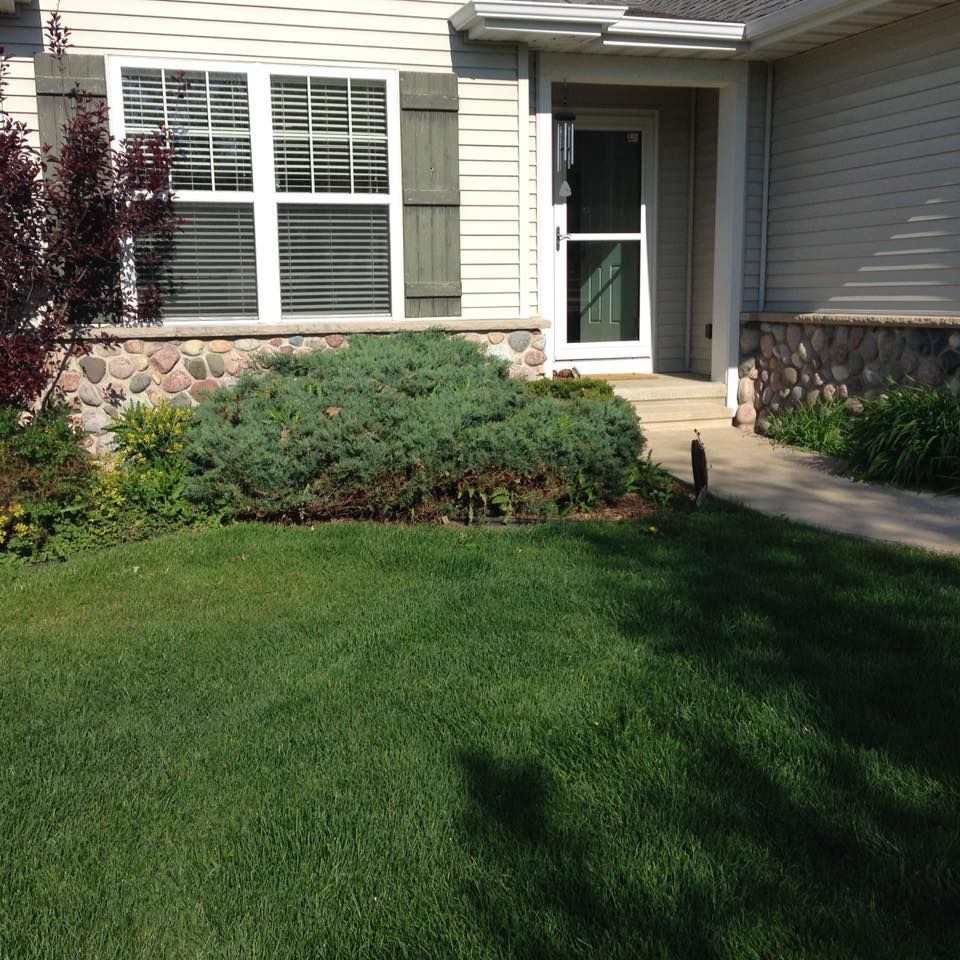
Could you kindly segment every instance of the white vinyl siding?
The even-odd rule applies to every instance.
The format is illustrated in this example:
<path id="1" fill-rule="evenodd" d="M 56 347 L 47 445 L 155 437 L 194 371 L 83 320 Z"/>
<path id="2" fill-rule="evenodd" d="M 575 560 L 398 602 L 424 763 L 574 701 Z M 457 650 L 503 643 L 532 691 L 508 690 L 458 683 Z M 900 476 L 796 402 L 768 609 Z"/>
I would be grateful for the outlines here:
<path id="1" fill-rule="evenodd" d="M 814 311 L 847 313 L 941 315 L 960 312 L 960 3 L 954 4 L 776 64 L 775 77 L 766 309 L 778 311 Z"/>
<path id="2" fill-rule="evenodd" d="M 19 8 L 16 16 L 0 18 L 0 45 L 10 60 L 5 108 L 11 115 L 27 124 L 31 131 L 28 138 L 30 145 L 37 149 L 41 146 L 37 130 L 38 122 L 35 77 L 33 55 L 43 49 L 43 39 L 36 10 Z"/>
<path id="3" fill-rule="evenodd" d="M 59 10 L 72 32 L 73 52 L 133 57 L 227 61 L 241 60 L 321 67 L 453 71 L 460 77 L 461 239 L 463 279 L 462 314 L 467 319 L 516 319 L 519 315 L 519 253 L 520 247 L 518 127 L 516 49 L 509 45 L 472 45 L 449 32 L 448 17 L 461 5 L 460 0 L 362 0 L 354 3 L 302 0 L 209 2 L 193 0 L 59 0 Z M 29 91 L 16 105 L 35 121 L 36 108 L 31 84 L 19 84 Z M 56 0 L 39 0 L 43 18 L 56 7 Z"/>
<path id="4" fill-rule="evenodd" d="M 714 270 L 719 98 L 716 90 L 697 90 L 695 143 L 692 290 L 690 345 L 690 371 L 708 376 L 711 371 L 711 340 L 707 338 L 707 325 L 713 322 L 713 290 Z"/>
<path id="5" fill-rule="evenodd" d="M 754 62 L 750 64 L 749 87 L 746 200 L 742 302 L 744 310 L 754 311 L 759 309 L 762 236 L 764 163 L 766 141 L 767 83 L 767 63 Z"/>

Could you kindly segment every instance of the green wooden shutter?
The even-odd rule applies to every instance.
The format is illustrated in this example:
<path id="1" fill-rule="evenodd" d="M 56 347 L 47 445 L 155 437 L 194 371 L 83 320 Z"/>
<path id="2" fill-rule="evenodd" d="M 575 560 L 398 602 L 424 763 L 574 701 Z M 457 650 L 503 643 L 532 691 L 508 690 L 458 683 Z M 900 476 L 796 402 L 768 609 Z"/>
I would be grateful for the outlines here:
<path id="1" fill-rule="evenodd" d="M 51 54 L 39 53 L 34 57 L 38 111 L 38 132 L 42 144 L 48 144 L 58 153 L 62 143 L 62 129 L 65 122 L 76 113 L 77 91 L 82 90 L 96 98 L 106 98 L 106 83 L 105 62 L 103 56 L 70 54 L 64 57 L 62 64 Z"/>
<path id="2" fill-rule="evenodd" d="M 459 107 L 457 77 L 453 74 L 402 72 L 400 76 L 402 163 L 402 184 L 404 212 L 405 315 L 410 318 L 461 316 L 460 217 L 458 113 Z"/>

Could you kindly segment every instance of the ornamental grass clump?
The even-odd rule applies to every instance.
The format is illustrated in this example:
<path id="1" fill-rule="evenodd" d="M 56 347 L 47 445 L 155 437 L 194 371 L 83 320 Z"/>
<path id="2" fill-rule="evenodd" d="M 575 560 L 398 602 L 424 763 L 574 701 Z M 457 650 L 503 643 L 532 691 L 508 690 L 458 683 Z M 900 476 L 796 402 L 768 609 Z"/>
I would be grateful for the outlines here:
<path id="1" fill-rule="evenodd" d="M 432 333 L 354 337 L 348 349 L 269 358 L 265 372 L 245 376 L 234 388 L 202 401 L 184 453 L 192 467 L 188 495 L 212 509 L 228 508 L 235 516 L 303 521 L 337 518 L 422 519 L 449 516 L 471 519 L 483 515 L 546 516 L 610 501 L 628 490 L 644 440 L 630 405 L 614 396 L 560 398 L 536 395 L 526 382 L 510 379 L 508 365 L 463 339 Z"/>
<path id="2" fill-rule="evenodd" d="M 780 443 L 836 457 L 846 457 L 849 450 L 849 429 L 854 415 L 841 403 L 821 401 L 812 405 L 786 410 L 770 419 L 769 437 Z"/>
<path id="3" fill-rule="evenodd" d="M 867 402 L 862 413 L 851 421 L 848 458 L 851 471 L 860 479 L 956 493 L 960 491 L 960 398 L 953 393 L 917 386 L 896 386 L 889 389 L 881 397 Z"/>

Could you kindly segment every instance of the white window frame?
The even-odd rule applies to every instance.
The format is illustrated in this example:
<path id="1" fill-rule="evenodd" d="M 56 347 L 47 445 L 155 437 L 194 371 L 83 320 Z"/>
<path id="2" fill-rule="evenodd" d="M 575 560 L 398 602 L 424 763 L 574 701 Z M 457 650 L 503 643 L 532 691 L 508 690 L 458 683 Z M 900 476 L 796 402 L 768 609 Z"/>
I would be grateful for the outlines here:
<path id="1" fill-rule="evenodd" d="M 272 63 L 131 57 L 111 55 L 107 65 L 111 129 L 117 140 L 126 137 L 121 71 L 127 67 L 173 70 L 242 73 L 247 76 L 253 182 L 252 192 L 176 190 L 176 198 L 185 203 L 248 203 L 253 205 L 257 272 L 258 319 L 254 322 L 265 324 L 301 324 L 395 320 L 403 319 L 405 310 L 404 286 L 399 79 L 397 70 Z M 287 193 L 276 190 L 270 86 L 270 75 L 382 81 L 386 84 L 388 176 L 389 193 L 369 194 L 311 193 Z M 391 315 L 283 315 L 281 301 L 277 204 L 320 206 L 383 205 L 389 209 Z M 231 324 L 252 322 L 247 317 L 201 317 L 176 319 L 177 324 Z"/>

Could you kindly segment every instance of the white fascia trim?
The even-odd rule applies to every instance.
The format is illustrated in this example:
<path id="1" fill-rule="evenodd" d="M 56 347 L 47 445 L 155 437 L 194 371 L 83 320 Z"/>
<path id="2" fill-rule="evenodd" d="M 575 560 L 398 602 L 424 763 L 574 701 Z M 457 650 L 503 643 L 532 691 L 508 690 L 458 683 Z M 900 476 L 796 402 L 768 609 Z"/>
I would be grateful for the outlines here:
<path id="1" fill-rule="evenodd" d="M 585 23 L 599 27 L 610 25 L 623 18 L 628 8 L 624 5 L 609 5 L 573 4 L 550 2 L 510 2 L 506 0 L 471 0 L 448 18 L 455 30 L 471 30 L 479 21 L 492 20 L 510 23 L 518 21 L 536 21 L 552 23 Z"/>
<path id="2" fill-rule="evenodd" d="M 611 48 L 673 50 L 705 51 L 714 52 L 739 53 L 745 51 L 745 46 L 704 43 L 675 42 L 667 40 L 641 40 L 637 39 L 625 40 L 617 40 L 603 39 L 603 48 Z"/>
<path id="3" fill-rule="evenodd" d="M 800 33 L 818 28 L 848 16 L 853 16 L 886 4 L 890 0 L 806 0 L 785 10 L 773 12 L 750 22 L 746 26 L 745 38 L 751 41 L 751 49 L 759 49 L 788 39 Z"/>
<path id="4" fill-rule="evenodd" d="M 521 2 L 517 0 L 471 0 L 450 17 L 450 24 L 473 40 L 535 40 L 542 35 L 553 37 L 563 36 L 579 39 L 603 39 L 606 45 L 623 47 L 642 46 L 632 40 L 658 41 L 665 40 L 729 44 L 740 44 L 745 38 L 745 24 L 708 21 L 626 16 L 628 7 L 624 5 L 596 5 L 547 2 Z M 691 48 L 738 52 L 742 47 L 708 46 Z M 646 42 L 643 46 L 657 45 Z"/>
<path id="5" fill-rule="evenodd" d="M 627 38 L 634 36 L 672 38 L 698 40 L 716 40 L 732 42 L 742 41 L 745 37 L 746 24 L 688 20 L 676 20 L 647 17 L 626 17 L 609 27 L 607 33 L 611 36 Z"/>

